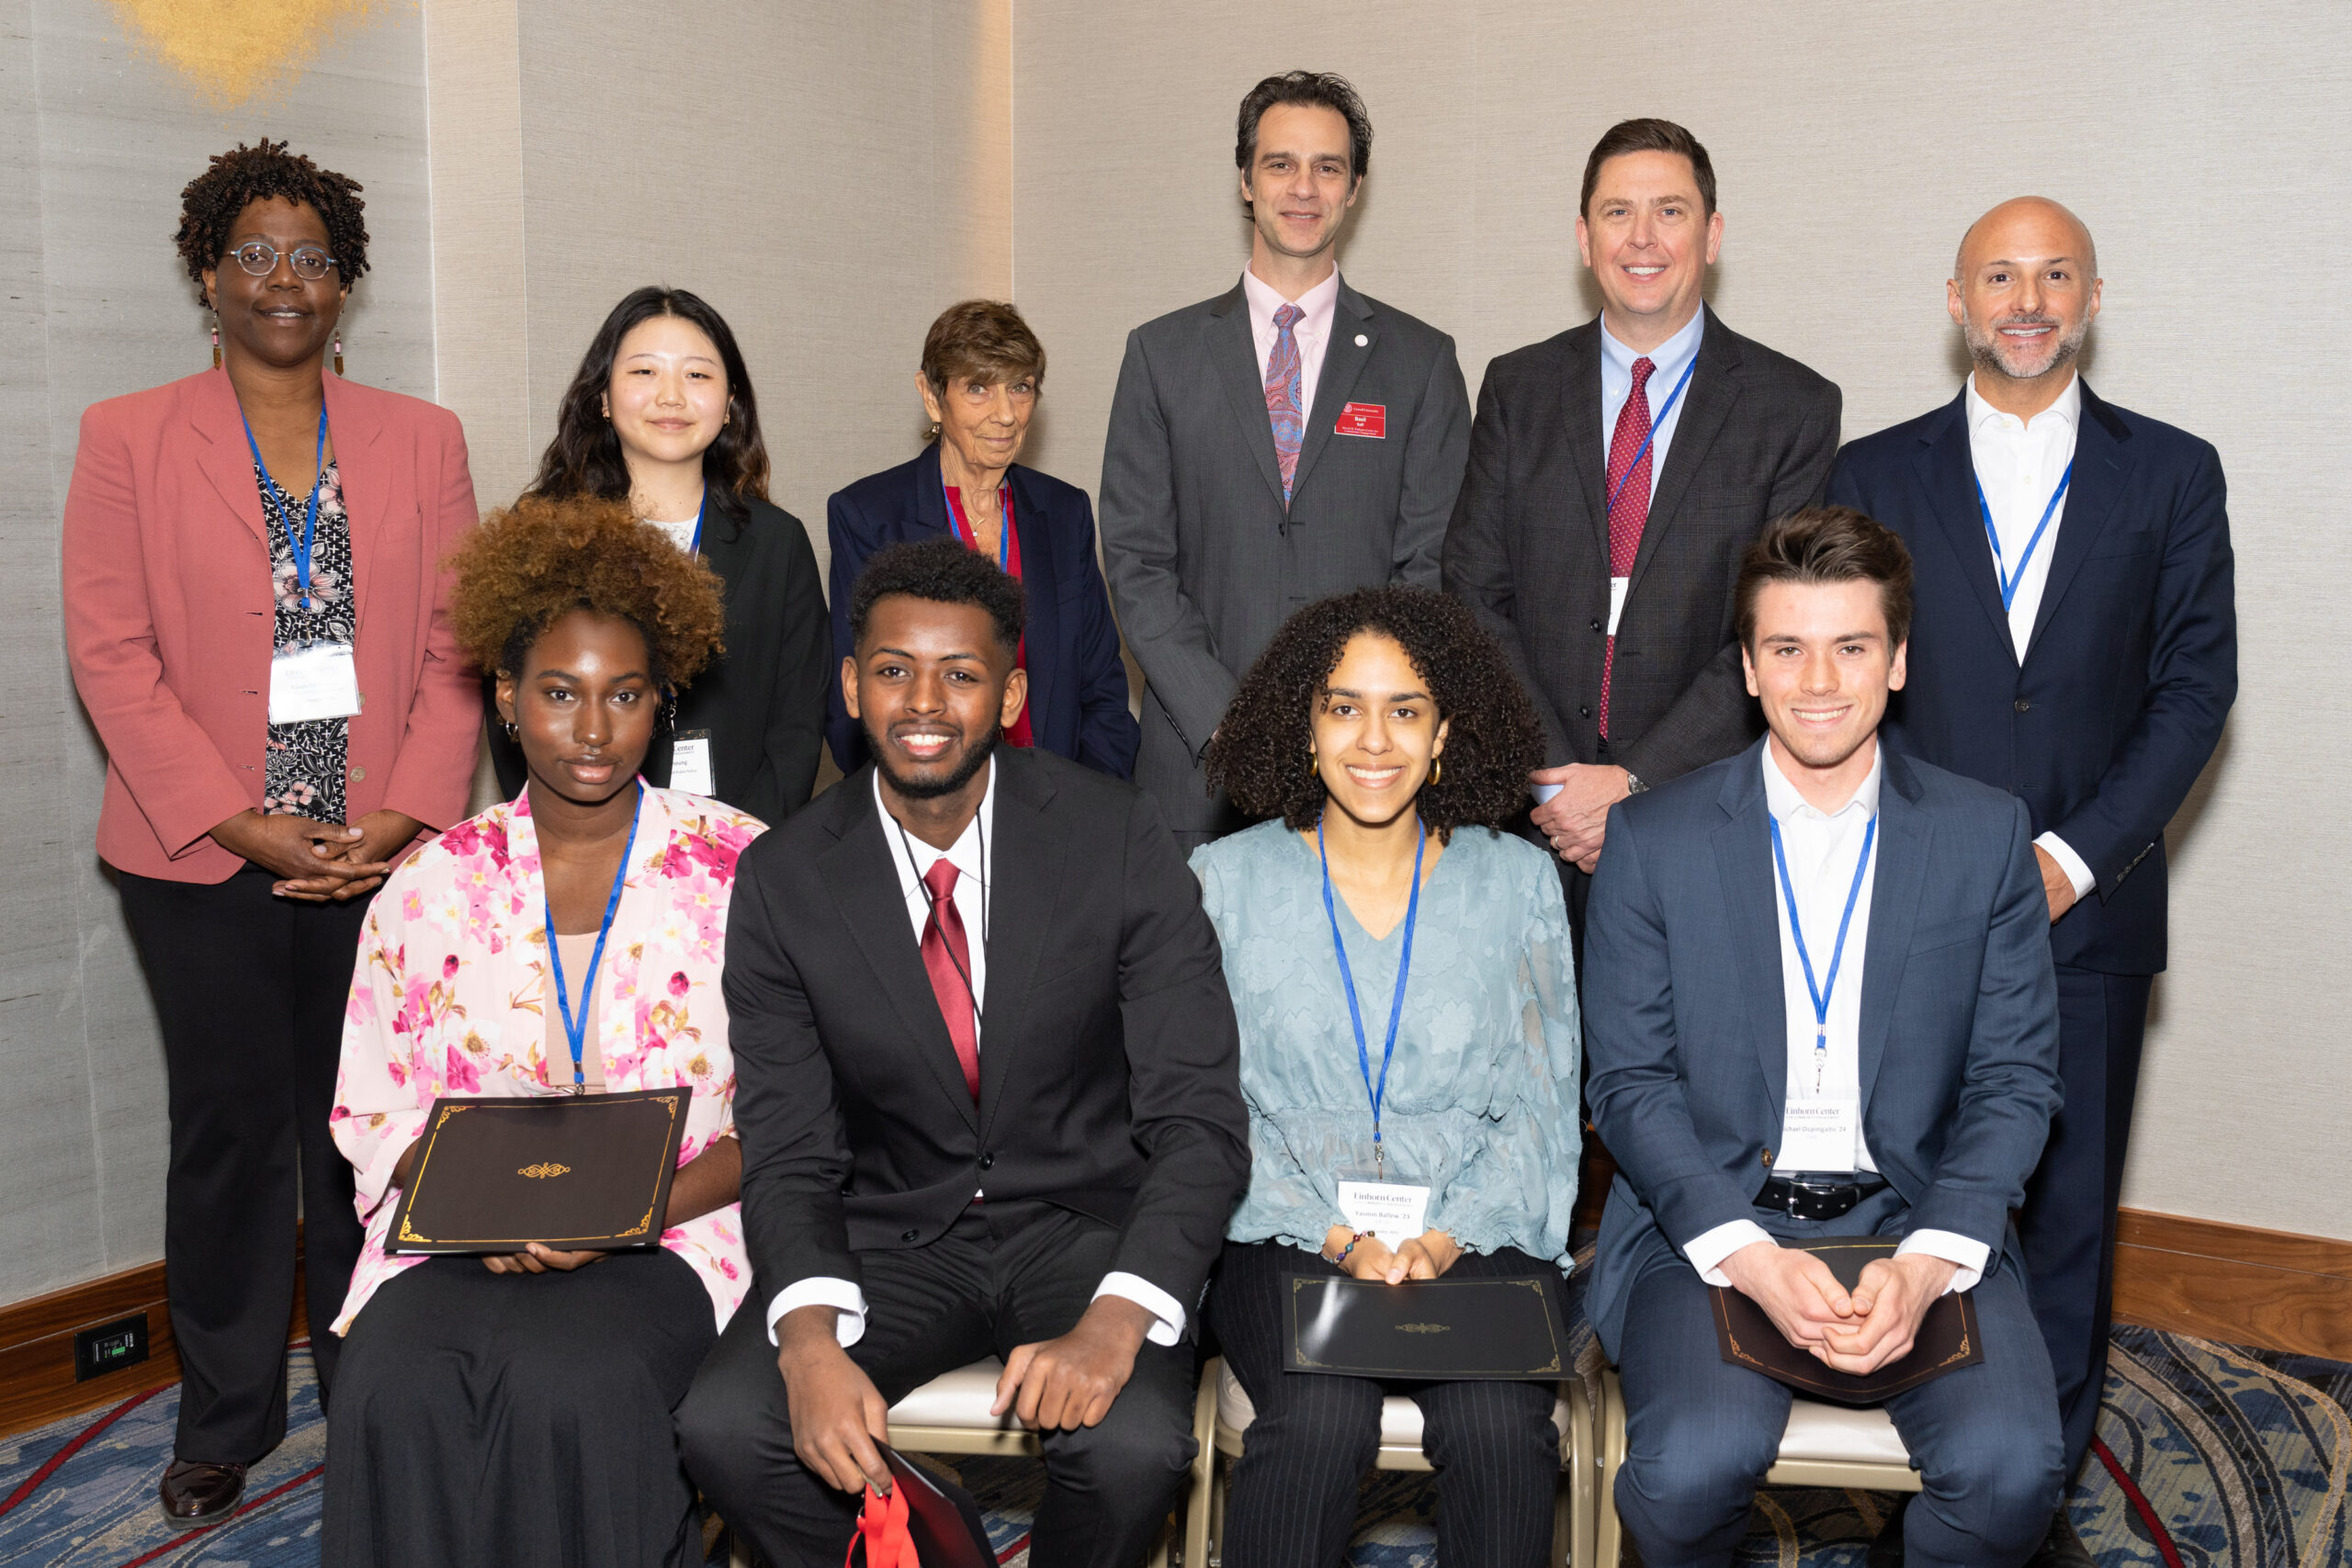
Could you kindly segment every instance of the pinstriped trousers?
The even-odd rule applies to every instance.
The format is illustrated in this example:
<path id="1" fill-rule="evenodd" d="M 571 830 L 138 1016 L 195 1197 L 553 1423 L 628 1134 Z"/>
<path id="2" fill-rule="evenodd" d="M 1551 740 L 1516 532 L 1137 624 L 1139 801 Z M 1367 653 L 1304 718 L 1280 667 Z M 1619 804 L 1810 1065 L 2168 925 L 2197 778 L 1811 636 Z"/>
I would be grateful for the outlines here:
<path id="1" fill-rule="evenodd" d="M 1399 1382 L 1285 1371 L 1282 1273 L 1338 1275 L 1319 1255 L 1272 1242 L 1227 1245 L 1205 1309 L 1209 1324 L 1257 1413 L 1234 1472 L 1223 1551 L 1225 1568 L 1329 1568 L 1343 1562 L 1354 1525 L 1359 1484 L 1376 1459 L 1382 1399 L 1390 1392 L 1410 1394 L 1423 1410 L 1425 1453 L 1438 1472 L 1437 1560 L 1454 1568 L 1541 1568 L 1550 1550 L 1554 1502 L 1560 1467 L 1558 1436 L 1550 1420 L 1555 1394 L 1547 1384 L 1496 1382 Z M 1537 1273 L 1547 1266 L 1513 1248 L 1485 1256 L 1464 1254 L 1451 1277 Z"/>

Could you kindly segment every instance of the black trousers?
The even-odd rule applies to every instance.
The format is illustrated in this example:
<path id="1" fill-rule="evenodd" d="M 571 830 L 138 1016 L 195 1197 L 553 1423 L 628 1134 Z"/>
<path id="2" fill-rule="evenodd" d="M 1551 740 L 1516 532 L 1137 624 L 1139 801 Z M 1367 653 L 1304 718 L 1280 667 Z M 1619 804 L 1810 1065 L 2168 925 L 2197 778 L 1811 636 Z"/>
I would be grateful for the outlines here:
<path id="1" fill-rule="evenodd" d="M 1409 1394 L 1423 1410 L 1423 1451 L 1438 1471 L 1437 1562 L 1499 1568 L 1540 1568 L 1550 1557 L 1554 1503 L 1560 1474 L 1559 1435 L 1551 1423 L 1555 1390 L 1549 1384 L 1503 1382 L 1400 1382 L 1286 1371 L 1282 1276 L 1285 1271 L 1330 1277 L 1340 1272 L 1317 1254 L 1271 1242 L 1226 1245 L 1206 1309 L 1223 1353 L 1257 1411 L 1233 1476 L 1222 1555 L 1227 1568 L 1326 1568 L 1344 1562 L 1355 1519 L 1359 1485 L 1377 1456 L 1382 1400 L 1390 1392 Z M 1514 1248 L 1462 1256 L 1449 1278 L 1536 1273 L 1548 1267 Z"/>
<path id="2" fill-rule="evenodd" d="M 865 1334 L 848 1352 L 891 1404 L 942 1372 L 1069 1331 L 1112 1266 L 1117 1234 L 1108 1224 L 1035 1201 L 975 1204 L 938 1241 L 913 1250 L 865 1252 L 858 1257 L 868 1313 Z M 765 1318 L 775 1287 L 760 1280 L 720 1337 L 678 1414 L 678 1434 L 689 1472 L 728 1524 L 746 1535 L 766 1568 L 836 1568 L 847 1550 L 861 1499 L 831 1488 L 802 1467 L 793 1450 L 786 1396 Z M 1192 1343 L 1141 1348 L 1129 1380 L 1101 1426 L 1044 1435 L 1046 1489 L 1033 1527 L 1029 1561 L 1038 1568 L 1134 1568 L 1150 1549 L 1196 1450 L 1190 1430 L 1197 1359 Z"/>
<path id="3" fill-rule="evenodd" d="M 354 1206 L 353 1171 L 329 1137 L 343 1025 L 367 903 L 311 905 L 273 897 L 271 874 L 250 866 L 218 885 L 187 884 L 119 874 L 121 899 L 159 1014 L 166 1066 L 170 1134 L 164 1244 L 167 1295 L 184 1377 L 175 1450 L 180 1460 L 249 1463 L 274 1449 L 285 1433 L 288 1325 L 294 1294 L 296 1217 L 303 1216 L 309 1325 L 322 1400 L 330 1393 L 340 1342 L 332 1331 L 364 1237 Z"/>
<path id="4" fill-rule="evenodd" d="M 2057 967 L 2064 1106 L 2053 1121 L 2040 1165 L 2028 1185 L 2018 1227 L 2033 1309 L 2054 1370 L 2068 1477 L 2079 1471 L 2096 1430 L 2108 1358 L 2118 1210 L 2153 976 L 2106 975 L 2063 965 Z"/>

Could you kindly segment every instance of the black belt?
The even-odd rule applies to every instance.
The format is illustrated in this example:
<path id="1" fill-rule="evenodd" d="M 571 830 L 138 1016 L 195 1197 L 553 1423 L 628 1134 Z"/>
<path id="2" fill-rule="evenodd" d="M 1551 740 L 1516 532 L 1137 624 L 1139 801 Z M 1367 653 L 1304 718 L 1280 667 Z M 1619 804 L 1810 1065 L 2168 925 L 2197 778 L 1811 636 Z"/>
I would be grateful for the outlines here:
<path id="1" fill-rule="evenodd" d="M 1846 1176 L 1818 1176 L 1803 1174 L 1768 1179 L 1753 1201 L 1756 1206 L 1810 1221 L 1826 1221 L 1842 1217 L 1865 1199 L 1885 1189 L 1888 1183 L 1882 1179 L 1857 1180 Z"/>

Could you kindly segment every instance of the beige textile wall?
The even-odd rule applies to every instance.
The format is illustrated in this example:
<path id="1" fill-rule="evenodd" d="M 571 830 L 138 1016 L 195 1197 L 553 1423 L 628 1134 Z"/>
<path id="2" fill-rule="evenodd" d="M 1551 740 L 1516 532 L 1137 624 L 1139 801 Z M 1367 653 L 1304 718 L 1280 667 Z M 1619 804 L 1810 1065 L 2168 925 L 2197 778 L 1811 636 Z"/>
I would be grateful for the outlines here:
<path id="1" fill-rule="evenodd" d="M 1582 158 L 1601 129 L 1626 115 L 1661 114 L 1690 125 L 1716 163 L 1727 233 L 1712 300 L 1733 328 L 1804 359 L 1844 387 L 1849 439 L 1951 398 L 1965 365 L 1942 308 L 1943 280 L 1965 223 L 2002 197 L 2039 191 L 2071 204 L 2095 230 L 2107 288 L 2087 374 L 2104 397 L 2213 440 L 2229 473 L 2242 622 L 2243 691 L 2219 757 L 2173 831 L 2173 967 L 2159 986 L 2124 1201 L 2158 1211 L 2352 1237 L 2352 1039 L 2345 780 L 2352 770 L 2352 700 L 2324 663 L 2352 631 L 2352 485 L 2339 455 L 2352 407 L 2352 313 L 2339 279 L 2352 243 L 2352 9 L 2330 0 L 2259 6 L 2061 1 L 2018 19 L 1944 5 L 1526 4 L 1524 0 L 1196 0 L 1182 7 L 1021 0 L 1015 14 L 1014 293 L 1054 356 L 1037 465 L 1091 488 L 1124 335 L 1135 323 L 1228 288 L 1247 257 L 1232 163 L 1234 107 L 1258 76 L 1294 67 L 1342 71 L 1363 91 L 1377 130 L 1365 193 L 1341 262 L 1351 285 L 1453 333 L 1474 395 L 1489 357 L 1589 319 L 1597 306 L 1573 248 Z"/>

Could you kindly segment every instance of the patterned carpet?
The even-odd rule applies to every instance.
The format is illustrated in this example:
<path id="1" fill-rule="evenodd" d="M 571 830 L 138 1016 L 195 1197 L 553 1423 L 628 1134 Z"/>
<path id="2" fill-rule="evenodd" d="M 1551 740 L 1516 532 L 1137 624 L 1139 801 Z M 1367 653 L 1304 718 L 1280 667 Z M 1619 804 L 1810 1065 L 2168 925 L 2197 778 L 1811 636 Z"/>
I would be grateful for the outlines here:
<path id="1" fill-rule="evenodd" d="M 2250 1350 L 2140 1328 L 2118 1327 L 2099 1434 L 2107 1453 L 2088 1466 L 2069 1505 L 2078 1529 L 2106 1568 L 2325 1568 L 2352 1560 L 2352 1523 L 2346 1495 L 2352 1461 L 2352 1366 L 2275 1352 Z M 172 1440 L 178 1389 L 166 1386 L 113 1408 L 0 1440 L 0 1562 L 27 1568 L 304 1568 L 316 1563 L 323 1436 L 308 1356 L 296 1356 L 288 1439 L 252 1472 L 246 1506 L 230 1523 L 192 1535 L 168 1530 L 155 1510 L 153 1486 Z M 1878 1494 L 1789 1491 L 1761 1494 L 1742 1562 L 1784 1568 L 1862 1568 L 1866 1543 L 1893 1500 Z M 1433 1562 L 1433 1489 L 1427 1475 L 1390 1474 L 1367 1481 L 1352 1562 L 1363 1568 L 1425 1568 Z M 1002 1562 L 1025 1562 L 1028 1517 L 1042 1486 L 1039 1468 L 1024 1461 L 965 1461 L 961 1474 L 986 1508 Z"/>

